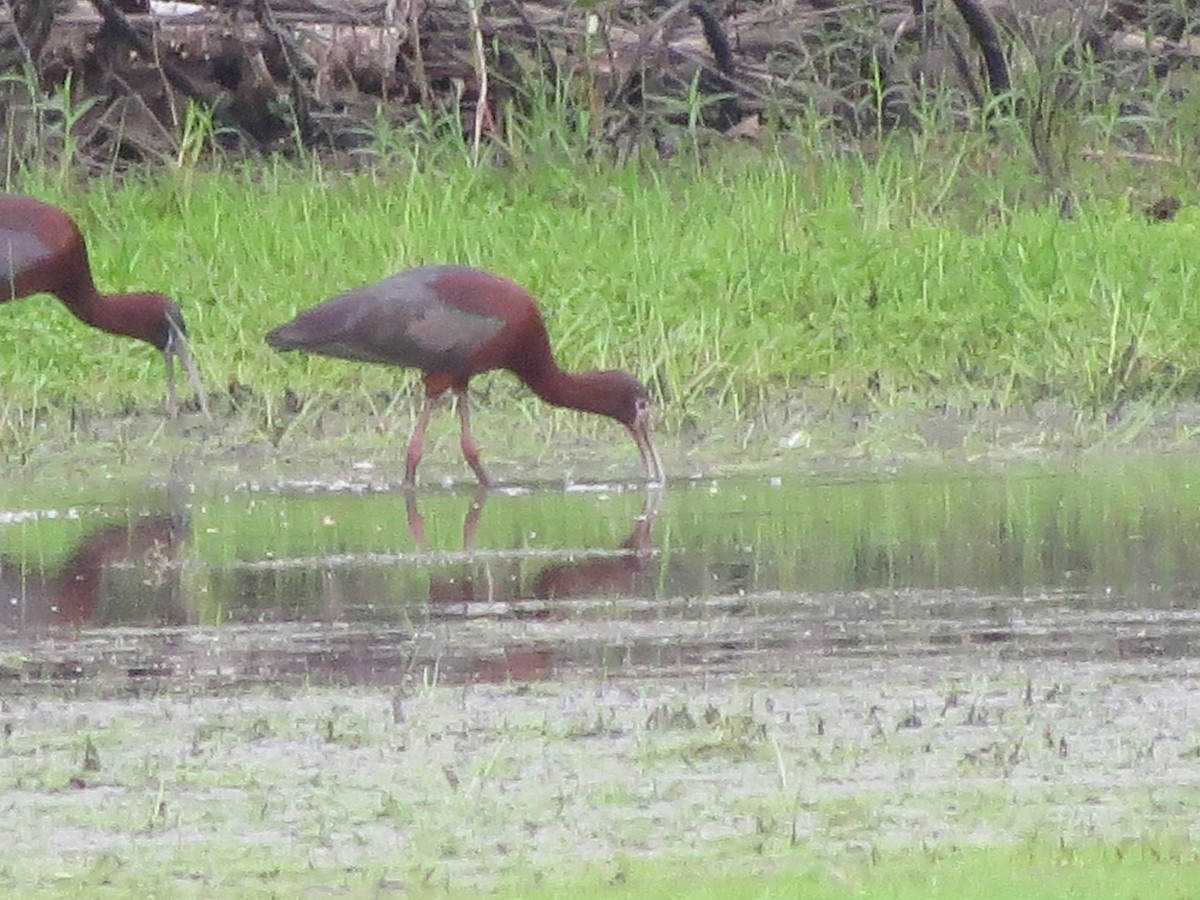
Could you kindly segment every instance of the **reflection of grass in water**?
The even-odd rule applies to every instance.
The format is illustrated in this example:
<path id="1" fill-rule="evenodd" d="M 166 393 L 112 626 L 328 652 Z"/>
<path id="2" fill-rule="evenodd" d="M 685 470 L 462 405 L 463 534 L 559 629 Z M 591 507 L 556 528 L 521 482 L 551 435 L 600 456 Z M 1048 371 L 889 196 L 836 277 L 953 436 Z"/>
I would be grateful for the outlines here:
<path id="1" fill-rule="evenodd" d="M 778 590 L 820 613 L 828 603 L 845 603 L 880 616 L 921 603 L 935 617 L 944 603 L 952 620 L 958 589 L 976 590 L 981 629 L 1008 627 L 1011 597 L 1066 589 L 1119 603 L 1133 590 L 1140 606 L 1166 607 L 1179 598 L 1170 586 L 1194 582 L 1200 515 L 1194 462 L 1154 460 L 1085 461 L 1074 466 L 1010 466 L 1000 473 L 974 468 L 917 468 L 889 475 L 790 477 L 778 482 L 752 477 L 675 486 L 666 492 L 650 535 L 653 549 L 631 589 L 645 600 L 744 595 L 746 604 L 779 603 Z M 421 556 L 407 525 L 404 497 L 395 489 L 385 493 L 236 491 L 202 482 L 181 497 L 188 503 L 191 529 L 171 563 L 183 566 L 185 601 L 208 622 L 216 609 L 315 602 L 317 584 L 334 589 L 347 576 L 347 598 L 369 597 L 382 614 L 430 595 L 430 578 L 473 580 L 477 599 L 525 597 L 546 567 L 584 561 L 588 550 L 616 556 L 646 502 L 642 490 L 570 493 L 547 491 L 487 498 L 478 523 L 475 558 L 464 553 L 463 523 L 474 501 L 470 491 L 423 491 L 418 498 L 429 550 Z M 0 524 L 3 561 L 53 573 L 92 530 L 167 512 L 168 495 L 161 487 L 105 481 L 80 489 L 57 480 L 34 483 L 10 480 L 0 487 L 0 510 L 59 514 Z M 629 617 L 630 609 L 591 607 L 588 616 Z M 906 589 L 950 591 L 945 598 L 909 596 Z M 822 600 L 822 593 L 863 592 Z M 991 590 L 999 597 L 993 610 L 985 599 Z M 236 591 L 233 578 L 249 579 Z"/>

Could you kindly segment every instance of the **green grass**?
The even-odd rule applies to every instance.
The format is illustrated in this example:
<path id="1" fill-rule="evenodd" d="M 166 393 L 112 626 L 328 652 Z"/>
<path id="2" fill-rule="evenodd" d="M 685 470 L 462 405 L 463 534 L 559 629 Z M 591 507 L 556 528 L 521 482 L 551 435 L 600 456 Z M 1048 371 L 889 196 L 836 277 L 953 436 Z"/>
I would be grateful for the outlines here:
<path id="1" fill-rule="evenodd" d="M 1191 312 L 1200 272 L 1191 248 L 1200 229 L 1200 210 L 1186 207 L 1175 222 L 1149 224 L 1139 207 L 1166 190 L 1187 199 L 1188 165 L 1141 165 L 1112 155 L 1077 164 L 1078 215 L 1063 221 L 1015 144 L 969 132 L 951 138 L 890 138 L 871 159 L 814 137 L 808 145 L 723 146 L 660 164 L 598 162 L 474 168 L 453 153 L 339 174 L 316 162 L 160 173 L 71 191 L 48 173 L 8 184 L 68 207 L 88 234 L 97 281 L 105 288 L 161 288 L 181 301 L 210 392 L 237 400 L 216 402 L 218 414 L 237 409 L 263 443 L 331 434 L 319 414 L 330 408 L 391 418 L 394 396 L 415 396 L 415 378 L 383 368 L 273 353 L 261 340 L 268 328 L 333 294 L 426 261 L 469 263 L 511 275 L 540 298 L 559 357 L 568 368 L 624 366 L 649 382 L 662 400 L 668 429 L 700 417 L 745 416 L 789 397 L 869 407 L 990 404 L 1008 408 L 1054 397 L 1082 410 L 1105 411 L 1122 399 L 1176 400 L 1196 394 L 1200 319 Z M 3 310 L 0 366 L 13 375 L 0 402 L 9 443 L 30 442 L 40 423 L 71 406 L 83 416 L 150 409 L 162 400 L 162 365 L 155 353 L 85 328 L 50 299 L 14 302 Z M 311 404 L 291 428 L 282 398 L 289 387 Z M 487 391 L 491 398 L 529 396 L 499 377 Z"/>
<path id="2" fill-rule="evenodd" d="M 1079 849 L 1041 845 L 874 854 L 874 859 L 813 860 L 810 854 L 796 853 L 805 863 L 788 858 L 737 864 L 715 859 L 668 862 L 614 863 L 588 878 L 561 885 L 532 890 L 526 886 L 498 890 L 493 896 L 549 900 L 553 898 L 622 898 L 677 897 L 683 889 L 688 897 L 728 900 L 783 900 L 787 898 L 870 898 L 874 900 L 959 900 L 1060 900 L 1101 896 L 1142 900 L 1193 896 L 1200 873 L 1200 861 L 1192 849 L 1132 841 L 1124 846 L 1091 846 Z"/>
<path id="3" fill-rule="evenodd" d="M 887 854 L 868 862 L 857 859 L 815 859 L 800 851 L 787 858 L 736 862 L 719 859 L 613 862 L 573 878 L 561 874 L 511 876 L 496 890 L 458 890 L 409 878 L 389 877 L 382 865 L 378 871 L 308 872 L 263 869 L 231 872 L 228 877 L 194 884 L 180 877 L 159 880 L 127 869 L 115 858 L 101 859 L 85 877 L 63 879 L 53 887 L 32 890 L 23 896 L 124 896 L 133 891 L 154 896 L 166 888 L 175 896 L 285 896 L 306 890 L 356 898 L 364 896 L 490 896 L 497 899 L 552 900 L 559 898 L 637 899 L 676 898 L 684 885 L 689 898 L 704 900 L 839 900 L 844 897 L 859 900 L 1062 900 L 1100 896 L 1114 900 L 1177 900 L 1194 897 L 1200 864 L 1193 851 L 1141 841 L 1125 845 L 1084 847 L 1036 846 Z"/>
<path id="4" fill-rule="evenodd" d="M 588 867 L 579 875 L 569 861 L 556 871 L 523 871 L 515 864 L 497 887 L 462 889 L 433 875 L 423 883 L 420 866 L 401 878 L 390 866 L 304 869 L 265 854 L 233 853 L 228 865 L 199 876 L 201 856 L 188 865 L 190 854 L 178 854 L 174 871 L 155 874 L 114 854 L 102 855 L 80 876 L 63 873 L 36 886 L 26 883 L 11 896 L 24 898 L 149 896 L 284 897 L 309 892 L 355 898 L 384 896 L 521 898 L 528 900 L 591 898 L 610 900 L 687 896 L 699 900 L 940 900 L 1064 900 L 1102 896 L 1114 900 L 1176 900 L 1195 897 L 1200 875 L 1200 859 L 1186 844 L 1146 840 L 1111 844 L 1092 843 L 1079 847 L 1032 842 L 1021 847 L 955 848 L 847 855 L 836 858 L 802 849 L 757 859 L 625 859 Z"/>

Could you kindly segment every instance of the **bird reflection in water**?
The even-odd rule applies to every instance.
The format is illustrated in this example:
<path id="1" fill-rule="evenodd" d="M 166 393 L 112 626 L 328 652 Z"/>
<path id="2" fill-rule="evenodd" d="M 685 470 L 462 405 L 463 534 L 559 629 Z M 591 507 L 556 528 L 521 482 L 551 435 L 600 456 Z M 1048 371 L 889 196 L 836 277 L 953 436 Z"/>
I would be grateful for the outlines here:
<path id="1" fill-rule="evenodd" d="M 646 593 L 649 564 L 653 557 L 652 532 L 661 500 L 661 491 L 651 489 L 646 495 L 641 512 L 634 519 L 631 532 L 618 549 L 627 551 L 618 555 L 595 555 L 576 561 L 552 564 L 542 569 L 533 581 L 532 596 L 542 600 L 561 600 L 586 597 L 640 596 Z"/>
<path id="2" fill-rule="evenodd" d="M 0 555 L 0 627 L 23 630 L 47 627 L 122 624 L 165 624 L 188 619 L 180 598 L 179 569 L 171 564 L 191 529 L 187 514 L 155 514 L 125 522 L 103 525 L 84 534 L 57 571 L 37 570 L 31 561 L 19 561 Z"/>
<path id="3" fill-rule="evenodd" d="M 488 496 L 487 487 L 480 486 L 474 493 L 465 517 L 463 527 L 463 546 L 465 550 L 473 550 L 477 530 L 484 504 Z M 415 544 L 422 551 L 427 550 L 427 542 L 424 517 L 419 513 L 415 492 L 406 492 L 406 511 L 408 527 Z"/>
<path id="4" fill-rule="evenodd" d="M 582 551 L 579 558 L 544 565 L 524 587 L 520 573 L 521 561 L 507 560 L 515 570 L 510 574 L 496 572 L 496 561 L 464 563 L 456 576 L 430 574 L 429 602 L 446 610 L 457 604 L 463 608 L 462 615 L 469 615 L 469 607 L 500 603 L 503 616 L 531 620 L 563 620 L 572 614 L 558 604 L 568 600 L 642 597 L 652 592 L 658 576 L 652 531 L 661 505 L 662 491 L 653 487 L 645 492 L 641 509 L 634 518 L 629 534 L 614 551 Z M 553 678 L 559 665 L 570 661 L 568 645 L 532 642 L 504 645 L 493 655 L 443 661 L 443 668 L 461 666 L 468 671 L 451 674 L 453 679 L 482 682 L 533 681 Z M 477 491 L 465 515 L 463 527 L 464 549 L 473 552 L 476 533 L 488 495 L 486 491 Z M 419 549 L 426 549 L 424 521 L 417 507 L 414 493 L 406 498 L 409 528 Z"/>

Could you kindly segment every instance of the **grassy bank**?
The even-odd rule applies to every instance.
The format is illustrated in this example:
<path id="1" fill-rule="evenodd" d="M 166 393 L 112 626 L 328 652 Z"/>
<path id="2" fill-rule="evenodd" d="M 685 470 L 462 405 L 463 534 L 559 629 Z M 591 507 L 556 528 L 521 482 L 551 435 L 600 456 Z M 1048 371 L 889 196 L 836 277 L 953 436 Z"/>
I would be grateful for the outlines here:
<path id="1" fill-rule="evenodd" d="M 891 900 L 928 900 L 969 897 L 978 900 L 1060 900 L 1067 897 L 1102 896 L 1113 898 L 1172 898 L 1186 895 L 1200 873 L 1200 863 L 1189 849 L 1137 842 L 1124 846 L 1090 846 L 1079 850 L 1056 845 L 875 855 L 873 860 L 842 859 L 832 863 L 810 862 L 802 867 L 787 861 L 735 866 L 708 861 L 674 865 L 652 864 L 614 865 L 579 882 L 531 891 L 519 887 L 496 894 L 534 900 L 557 898 L 626 898 L 675 897 L 686 884 L 687 896 L 715 900 L 772 900 L 776 898 Z"/>
<path id="2" fill-rule="evenodd" d="M 687 896 L 707 900 L 770 900 L 801 897 L 807 900 L 931 900 L 969 896 L 975 900 L 1060 900 L 1067 897 L 1102 896 L 1116 900 L 1165 900 L 1189 896 L 1200 870 L 1193 851 L 1143 841 L 1123 846 L 1091 846 L 1081 850 L 1047 846 L 890 855 L 871 862 L 797 863 L 790 859 L 737 864 L 706 859 L 672 863 L 616 862 L 569 881 L 530 873 L 490 892 L 487 897 L 550 900 L 558 898 L 671 898 L 686 888 Z M 130 871 L 112 857 L 79 878 L 62 876 L 43 887 L 27 887 L 19 897 L 120 897 L 136 891 L 152 894 L 165 889 L 175 896 L 234 897 L 273 897 L 295 892 L 333 893 L 346 898 L 392 896 L 479 897 L 479 889 L 457 890 L 387 876 L 386 871 L 252 872 L 215 881 L 155 878 L 151 873 Z"/>
<path id="3" fill-rule="evenodd" d="M 663 399 L 668 429 L 705 415 L 739 416 L 787 398 L 869 407 L 990 404 L 1009 408 L 1051 397 L 1083 410 L 1106 411 L 1127 398 L 1175 400 L 1195 395 L 1200 318 L 1190 312 L 1200 270 L 1193 251 L 1200 211 L 1187 207 L 1171 222 L 1147 222 L 1142 205 L 1191 181 L 1189 163 L 1143 163 L 1112 153 L 1082 160 L 1075 171 L 1076 216 L 1065 220 L 1043 190 L 1019 144 L 970 131 L 951 138 L 896 137 L 871 153 L 845 152 L 816 137 L 759 147 L 727 145 L 655 165 L 581 161 L 475 168 L 452 151 L 423 162 L 419 153 L 351 175 L 311 163 L 168 173 L 72 189 L 48 173 L 24 176 L 6 185 L 60 203 L 76 215 L 89 238 L 97 280 L 103 288 L 159 287 L 181 301 L 216 410 L 250 416 L 271 441 L 282 437 L 284 391 L 291 388 L 315 410 L 386 411 L 395 396 L 412 397 L 416 380 L 378 367 L 277 355 L 261 342 L 266 329 L 330 295 L 423 262 L 464 262 L 507 273 L 539 295 L 562 362 L 569 367 L 622 366 L 651 382 Z M 72 407 L 83 416 L 119 414 L 157 406 L 163 394 L 162 364 L 153 351 L 87 329 L 44 297 L 5 306 L 0 366 L 7 376 L 0 408 L 8 438 Z M 525 396 L 503 376 L 493 381 L 491 397 Z"/>

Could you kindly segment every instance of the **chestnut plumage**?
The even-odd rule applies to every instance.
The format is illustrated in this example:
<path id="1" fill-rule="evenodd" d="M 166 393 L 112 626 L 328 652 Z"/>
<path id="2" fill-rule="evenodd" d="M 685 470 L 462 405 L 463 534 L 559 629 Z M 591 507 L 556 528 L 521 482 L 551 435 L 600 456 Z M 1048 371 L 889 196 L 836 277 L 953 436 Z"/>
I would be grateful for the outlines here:
<path id="1" fill-rule="evenodd" d="M 162 353 L 167 371 L 167 407 L 173 417 L 178 411 L 174 382 L 174 357 L 180 359 L 194 388 L 202 411 L 208 416 L 207 403 L 197 371 L 187 349 L 186 327 L 178 305 L 158 292 L 102 294 L 97 288 L 92 277 L 85 240 L 74 220 L 61 209 L 26 195 L 0 195 L 0 303 L 46 292 L 57 297 L 77 318 L 89 325 L 115 335 L 135 338 L 149 343 Z"/>
<path id="2" fill-rule="evenodd" d="M 622 370 L 567 373 L 556 364 L 539 308 L 527 291 L 512 280 L 477 269 L 460 266 L 424 266 L 345 293 L 304 312 L 266 335 L 267 344 L 279 350 L 296 350 L 343 359 L 416 368 L 424 371 L 425 399 L 407 447 L 405 485 L 414 485 L 425 433 L 436 399 L 449 389 L 457 395 L 463 455 L 482 485 L 490 484 L 470 430 L 467 393 L 470 377 L 494 369 L 508 369 L 548 403 L 614 418 L 629 430 L 639 448 L 648 481 L 663 481 L 662 465 L 650 439 L 650 402 L 644 386 Z"/>

